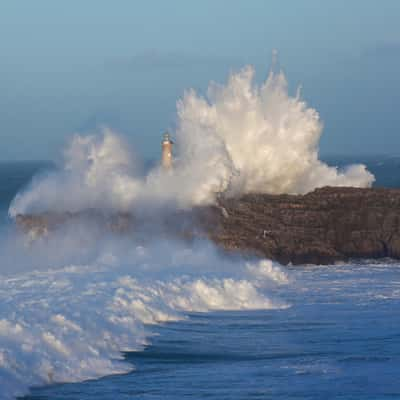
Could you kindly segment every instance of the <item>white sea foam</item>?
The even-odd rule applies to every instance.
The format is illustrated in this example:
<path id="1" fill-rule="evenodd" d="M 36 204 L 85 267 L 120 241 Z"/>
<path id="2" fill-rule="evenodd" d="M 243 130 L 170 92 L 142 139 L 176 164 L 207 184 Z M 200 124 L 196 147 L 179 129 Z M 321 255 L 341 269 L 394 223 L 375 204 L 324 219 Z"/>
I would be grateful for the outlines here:
<path id="1" fill-rule="evenodd" d="M 100 137 L 75 135 L 66 153 L 65 165 L 60 172 L 35 180 L 30 188 L 16 198 L 10 208 L 10 216 L 20 213 L 48 211 L 75 211 L 94 207 L 103 209 L 130 210 L 139 204 L 160 203 L 176 203 L 181 207 L 213 203 L 220 194 L 234 195 L 252 192 L 271 193 L 305 193 L 321 186 L 348 186 L 369 187 L 375 178 L 363 165 L 352 165 L 340 171 L 319 160 L 318 148 L 322 127 L 317 111 L 307 106 L 298 91 L 294 97 L 289 94 L 287 82 L 283 72 L 272 69 L 266 81 L 260 86 L 254 83 L 254 69 L 249 66 L 230 76 L 226 85 L 209 84 L 207 97 L 201 97 L 193 90 L 188 90 L 178 104 L 178 121 L 176 133 L 177 149 L 174 170 L 167 172 L 155 167 L 146 177 L 139 177 L 136 172 L 134 158 L 123 140 L 110 129 L 104 129 Z"/>
<path id="2" fill-rule="evenodd" d="M 279 274 L 277 265 L 270 275 L 262 262 L 255 262 L 250 267 L 240 260 L 232 261 L 220 257 L 209 244 L 191 247 L 165 242 L 146 246 L 132 245 L 123 249 L 114 243 L 104 247 L 85 265 L 76 264 L 53 268 L 46 271 L 28 272 L 5 276 L 0 281 L 0 400 L 8 400 L 27 393 L 29 386 L 59 382 L 72 382 L 130 371 L 134 366 L 122 360 L 121 351 L 141 350 L 151 337 L 151 325 L 185 318 L 185 312 L 192 311 L 262 309 L 287 307 L 268 293 Z M 27 260 L 33 248 L 29 247 L 25 249 Z M 30 270 L 34 266 L 26 264 L 26 269 Z"/>
<path id="3" fill-rule="evenodd" d="M 285 284 L 289 283 L 289 278 L 287 273 L 279 266 L 271 260 L 260 260 L 257 264 L 247 263 L 247 268 L 249 272 L 255 276 L 258 280 L 262 282 L 265 280 L 272 280 L 277 283 L 281 284 Z"/>

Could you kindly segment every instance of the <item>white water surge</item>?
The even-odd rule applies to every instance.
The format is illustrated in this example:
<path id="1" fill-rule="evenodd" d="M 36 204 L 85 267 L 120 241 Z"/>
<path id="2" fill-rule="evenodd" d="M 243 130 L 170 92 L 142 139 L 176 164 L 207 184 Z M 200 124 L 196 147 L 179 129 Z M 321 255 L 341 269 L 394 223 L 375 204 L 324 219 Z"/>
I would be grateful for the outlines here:
<path id="1" fill-rule="evenodd" d="M 214 203 L 219 195 L 238 195 L 251 192 L 270 193 L 305 193 L 322 186 L 343 186 L 370 187 L 374 180 L 373 175 L 367 171 L 365 165 L 352 165 L 340 171 L 319 161 L 318 146 L 323 127 L 317 111 L 309 107 L 300 95 L 299 89 L 294 97 L 289 94 L 287 82 L 283 72 L 272 69 L 266 81 L 260 86 L 254 83 L 254 71 L 252 67 L 246 67 L 240 71 L 231 75 L 225 85 L 210 84 L 206 98 L 189 89 L 178 103 L 178 121 L 176 133 L 177 151 L 174 169 L 167 173 L 157 168 L 144 177 L 138 176 L 133 157 L 124 140 L 107 128 L 98 136 L 74 136 L 66 153 L 65 164 L 60 172 L 35 180 L 29 189 L 17 197 L 10 208 L 10 214 L 50 211 L 76 211 L 89 208 L 120 210 L 130 210 L 139 204 L 160 203 L 174 203 L 181 207 Z"/>
<path id="2" fill-rule="evenodd" d="M 241 260 L 229 261 L 219 257 L 209 245 L 202 245 L 189 248 L 172 243 L 161 243 L 145 247 L 132 244 L 124 250 L 114 245 L 105 246 L 89 263 L 55 267 L 49 270 L 23 273 L 3 277 L 0 282 L 0 400 L 8 400 L 27 393 L 29 387 L 57 382 L 75 382 L 111 374 L 126 373 L 135 367 L 123 361 L 121 351 L 141 350 L 151 336 L 151 325 L 185 318 L 185 312 L 203 312 L 213 310 L 236 310 L 282 308 L 287 306 L 267 295 L 270 289 L 288 281 L 286 274 L 269 261 L 247 263 Z M 28 247 L 25 251 L 28 260 L 33 249 Z M 52 247 L 58 244 L 49 239 L 48 245 Z"/>

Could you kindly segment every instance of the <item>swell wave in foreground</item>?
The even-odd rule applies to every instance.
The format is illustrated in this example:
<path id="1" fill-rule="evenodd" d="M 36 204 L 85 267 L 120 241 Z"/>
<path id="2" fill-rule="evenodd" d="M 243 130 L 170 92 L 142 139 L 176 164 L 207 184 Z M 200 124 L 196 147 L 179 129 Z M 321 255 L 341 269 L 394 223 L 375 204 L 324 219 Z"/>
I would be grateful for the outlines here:
<path id="1" fill-rule="evenodd" d="M 151 335 L 151 325 L 183 319 L 186 312 L 202 312 L 214 310 L 241 310 L 282 308 L 288 305 L 268 297 L 268 289 L 288 282 L 288 277 L 279 267 L 266 260 L 251 263 L 240 260 L 226 260 L 217 255 L 207 244 L 194 249 L 171 243 L 146 247 L 135 246 L 125 253 L 104 249 L 90 263 L 70 265 L 42 271 L 20 273 L 0 279 L 0 399 L 8 400 L 28 393 L 29 387 L 46 385 L 57 382 L 73 382 L 96 378 L 107 375 L 130 372 L 134 366 L 124 361 L 121 351 L 134 351 L 142 349 Z"/>

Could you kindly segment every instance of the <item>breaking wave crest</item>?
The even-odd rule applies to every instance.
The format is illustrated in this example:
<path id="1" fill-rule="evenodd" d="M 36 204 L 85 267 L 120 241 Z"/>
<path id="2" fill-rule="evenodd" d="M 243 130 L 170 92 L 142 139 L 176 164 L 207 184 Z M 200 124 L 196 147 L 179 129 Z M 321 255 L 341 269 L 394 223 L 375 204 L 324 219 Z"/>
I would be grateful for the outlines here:
<path id="1" fill-rule="evenodd" d="M 172 243 L 153 244 L 147 247 L 137 246 L 123 252 L 109 247 L 100 252 L 90 263 L 69 265 L 44 271 L 29 272 L 3 277 L 0 282 L 0 400 L 8 400 L 27 393 L 29 387 L 57 382 L 73 382 L 96 378 L 106 375 L 129 372 L 134 366 L 124 361 L 121 352 L 141 350 L 151 337 L 151 325 L 185 318 L 186 312 L 202 312 L 214 310 L 236 310 L 282 308 L 288 305 L 271 298 L 269 292 L 278 285 L 287 283 L 287 276 L 278 266 L 269 261 L 249 263 L 242 260 L 228 260 L 221 257 L 208 245 L 200 246 L 195 249 Z M 27 256 L 32 248 L 26 248 Z"/>

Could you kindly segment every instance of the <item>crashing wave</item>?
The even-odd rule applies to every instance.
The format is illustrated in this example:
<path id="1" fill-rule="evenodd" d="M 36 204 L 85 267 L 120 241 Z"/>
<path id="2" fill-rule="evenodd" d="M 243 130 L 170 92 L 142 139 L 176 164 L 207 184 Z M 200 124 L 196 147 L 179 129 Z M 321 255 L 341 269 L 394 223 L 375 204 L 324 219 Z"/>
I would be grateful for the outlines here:
<path id="1" fill-rule="evenodd" d="M 65 164 L 62 170 L 35 180 L 29 189 L 17 196 L 10 208 L 10 215 L 48 211 L 78 211 L 89 208 L 108 209 L 122 211 L 131 210 L 139 204 L 173 203 L 181 207 L 190 207 L 194 205 L 214 204 L 220 194 L 235 196 L 251 192 L 278 194 L 283 193 L 306 193 L 321 186 L 344 186 L 367 187 L 372 185 L 374 178 L 364 165 L 352 165 L 342 170 L 331 167 L 319 160 L 318 147 L 323 125 L 316 110 L 307 106 L 298 89 L 295 96 L 289 95 L 286 77 L 283 72 L 272 68 L 266 81 L 260 85 L 254 84 L 254 69 L 249 66 L 230 76 L 226 85 L 210 84 L 206 98 L 198 95 L 194 90 L 188 90 L 178 104 L 178 122 L 176 134 L 178 153 L 173 170 L 167 171 L 157 167 L 144 177 L 138 176 L 133 156 L 123 139 L 110 129 L 104 129 L 100 136 L 75 136 L 66 152 Z"/>

